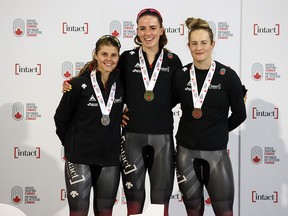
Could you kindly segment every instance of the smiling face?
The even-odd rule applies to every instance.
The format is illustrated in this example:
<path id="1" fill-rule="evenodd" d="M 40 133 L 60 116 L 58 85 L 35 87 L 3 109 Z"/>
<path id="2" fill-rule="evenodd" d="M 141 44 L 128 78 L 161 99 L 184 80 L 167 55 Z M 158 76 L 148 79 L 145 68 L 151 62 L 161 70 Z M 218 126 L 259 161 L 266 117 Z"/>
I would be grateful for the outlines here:
<path id="1" fill-rule="evenodd" d="M 119 48 L 111 45 L 100 45 L 99 50 L 95 54 L 94 56 L 98 63 L 98 70 L 102 73 L 111 73 L 116 67 L 119 60 Z"/>
<path id="2" fill-rule="evenodd" d="M 210 36 L 207 30 L 200 29 L 199 30 L 195 30 L 190 33 L 189 38 L 188 47 L 189 45 L 190 52 L 193 58 L 193 62 L 195 63 L 196 67 L 200 65 L 210 66 L 212 59 L 212 51 L 215 45 L 215 42 L 211 40 Z"/>
<path id="3" fill-rule="evenodd" d="M 160 37 L 163 33 L 164 29 L 163 27 L 160 27 L 160 24 L 158 18 L 155 16 L 150 15 L 146 15 L 141 17 L 140 17 L 138 21 L 137 35 L 138 35 L 142 43 L 143 48 L 144 50 L 148 49 L 157 50 L 159 49 L 159 41 Z"/>

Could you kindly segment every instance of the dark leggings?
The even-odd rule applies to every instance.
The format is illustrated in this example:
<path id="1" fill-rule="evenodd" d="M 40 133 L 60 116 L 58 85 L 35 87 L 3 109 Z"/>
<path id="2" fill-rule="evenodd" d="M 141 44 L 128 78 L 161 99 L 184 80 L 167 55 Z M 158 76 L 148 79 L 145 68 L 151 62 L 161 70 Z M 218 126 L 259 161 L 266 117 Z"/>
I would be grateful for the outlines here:
<path id="1" fill-rule="evenodd" d="M 66 161 L 65 164 L 65 175 L 67 194 L 70 212 L 70 216 L 87 216 L 89 211 L 90 195 L 91 188 L 93 187 L 94 193 L 94 204 L 93 202 L 94 214 L 96 216 L 112 216 L 112 210 L 115 202 L 119 184 L 120 176 L 120 166 L 111 166 L 107 167 L 97 166 L 92 166 L 81 164 L 77 164 Z"/>
<path id="2" fill-rule="evenodd" d="M 125 133 L 122 139 L 121 156 L 123 169 L 122 172 L 123 185 L 126 198 L 128 215 L 141 214 L 143 210 L 145 199 L 145 176 L 147 169 L 149 174 L 151 193 L 151 204 L 164 204 L 164 215 L 168 216 L 168 207 L 173 188 L 174 178 L 174 149 L 173 138 L 171 134 L 149 134 Z"/>
<path id="3" fill-rule="evenodd" d="M 230 159 L 226 150 L 214 151 L 204 151 L 188 149 L 178 145 L 177 148 L 176 158 L 177 178 L 180 190 L 183 196 L 183 200 L 185 205 L 188 216 L 202 216 L 204 212 L 204 202 L 203 187 L 205 186 L 210 197 L 213 210 L 216 216 L 233 216 L 234 188 L 234 184 L 232 167 Z"/>

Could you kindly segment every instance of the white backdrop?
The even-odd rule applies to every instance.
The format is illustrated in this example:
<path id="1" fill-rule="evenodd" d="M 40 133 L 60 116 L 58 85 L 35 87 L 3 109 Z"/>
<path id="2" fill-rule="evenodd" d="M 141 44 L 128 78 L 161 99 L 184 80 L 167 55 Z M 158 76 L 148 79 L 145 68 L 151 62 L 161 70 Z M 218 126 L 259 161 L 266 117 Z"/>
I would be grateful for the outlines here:
<path id="1" fill-rule="evenodd" d="M 150 0 L 96 1 L 87 0 L 81 1 L 58 1 L 48 2 L 32 0 L 26 1 L 2 0 L 0 9 L 1 23 L 0 57 L 2 64 L 2 78 L 0 90 L 0 203 L 4 206 L 10 205 L 20 210 L 28 216 L 68 216 L 68 208 L 65 190 L 64 175 L 63 150 L 55 131 L 53 115 L 61 97 L 61 84 L 66 77 L 74 76 L 85 63 L 91 59 L 91 53 L 98 38 L 104 34 L 116 33 L 122 44 L 122 52 L 135 46 L 133 39 L 136 28 L 136 15 L 142 9 L 148 7 L 157 8 L 162 14 L 169 42 L 167 48 L 178 54 L 184 65 L 192 60 L 187 45 L 187 30 L 184 26 L 185 18 L 190 17 L 200 17 L 208 20 L 215 33 L 216 45 L 213 55 L 215 59 L 235 69 L 248 89 L 247 113 L 248 117 L 244 124 L 230 134 L 229 151 L 233 165 L 236 189 L 235 204 L 235 215 L 248 216 L 252 215 L 271 216 L 286 216 L 288 208 L 288 175 L 287 170 L 288 158 L 287 95 L 285 88 L 288 67 L 284 59 L 288 47 L 287 6 L 285 1 L 249 0 L 184 0 L 180 2 L 162 0 L 154 1 Z M 186 215 L 175 178 L 175 187 L 171 197 L 170 216 Z M 114 216 L 126 215 L 125 198 L 121 182 L 114 210 Z M 205 216 L 214 215 L 206 193 Z M 174 110 L 176 132 L 181 112 L 177 106 Z M 147 196 L 145 211 L 152 207 Z M 157 215 L 156 210 L 152 215 Z"/>

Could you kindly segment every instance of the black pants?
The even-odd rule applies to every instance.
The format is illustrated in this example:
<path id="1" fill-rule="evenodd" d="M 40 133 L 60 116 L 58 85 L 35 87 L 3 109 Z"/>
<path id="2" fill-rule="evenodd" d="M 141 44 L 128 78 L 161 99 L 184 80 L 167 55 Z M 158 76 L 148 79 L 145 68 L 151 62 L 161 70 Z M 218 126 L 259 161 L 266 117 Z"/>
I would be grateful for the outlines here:
<path id="1" fill-rule="evenodd" d="M 96 166 L 92 166 L 81 164 L 76 164 L 66 161 L 65 164 L 65 176 L 67 192 L 67 196 L 69 205 L 70 212 L 70 216 L 87 216 L 89 211 L 90 193 L 92 186 L 94 190 L 94 204 L 93 202 L 94 214 L 96 216 L 112 216 L 112 210 L 115 202 L 119 184 L 120 176 L 120 166 L 112 166 L 106 167 Z"/>
<path id="2" fill-rule="evenodd" d="M 202 216 L 204 212 L 204 202 L 203 187 L 205 186 L 210 197 L 213 210 L 216 216 L 233 216 L 234 188 L 234 183 L 232 167 L 230 159 L 226 150 L 214 151 L 201 151 L 188 149 L 178 145 L 177 148 L 176 158 L 177 178 L 180 190 L 183 196 L 183 200 L 185 205 L 188 216 Z"/>
<path id="3" fill-rule="evenodd" d="M 121 156 L 123 169 L 122 172 L 123 185 L 127 202 L 128 215 L 141 214 L 143 210 L 145 199 L 145 178 L 147 169 L 149 174 L 151 193 L 151 204 L 164 204 L 164 215 L 168 215 L 168 207 L 173 188 L 174 180 L 174 146 L 172 134 L 149 134 L 125 133 L 122 139 Z"/>

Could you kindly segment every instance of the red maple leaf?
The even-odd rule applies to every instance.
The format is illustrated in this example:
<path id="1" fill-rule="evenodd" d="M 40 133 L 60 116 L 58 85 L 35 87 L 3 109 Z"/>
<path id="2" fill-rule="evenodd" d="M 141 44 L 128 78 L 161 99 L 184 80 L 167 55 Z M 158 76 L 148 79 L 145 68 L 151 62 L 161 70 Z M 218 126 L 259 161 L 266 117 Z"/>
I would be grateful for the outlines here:
<path id="1" fill-rule="evenodd" d="M 117 37 L 119 34 L 119 32 L 115 30 L 111 33 L 114 37 Z"/>
<path id="2" fill-rule="evenodd" d="M 22 30 L 18 28 L 15 32 L 16 35 L 22 35 L 23 31 Z"/>
<path id="3" fill-rule="evenodd" d="M 260 162 L 260 158 L 257 156 L 256 155 L 253 159 L 254 162 L 256 163 Z"/>
<path id="4" fill-rule="evenodd" d="M 261 75 L 258 71 L 255 75 L 254 73 L 254 78 L 258 80 L 259 78 L 260 80 L 262 76 Z"/>

